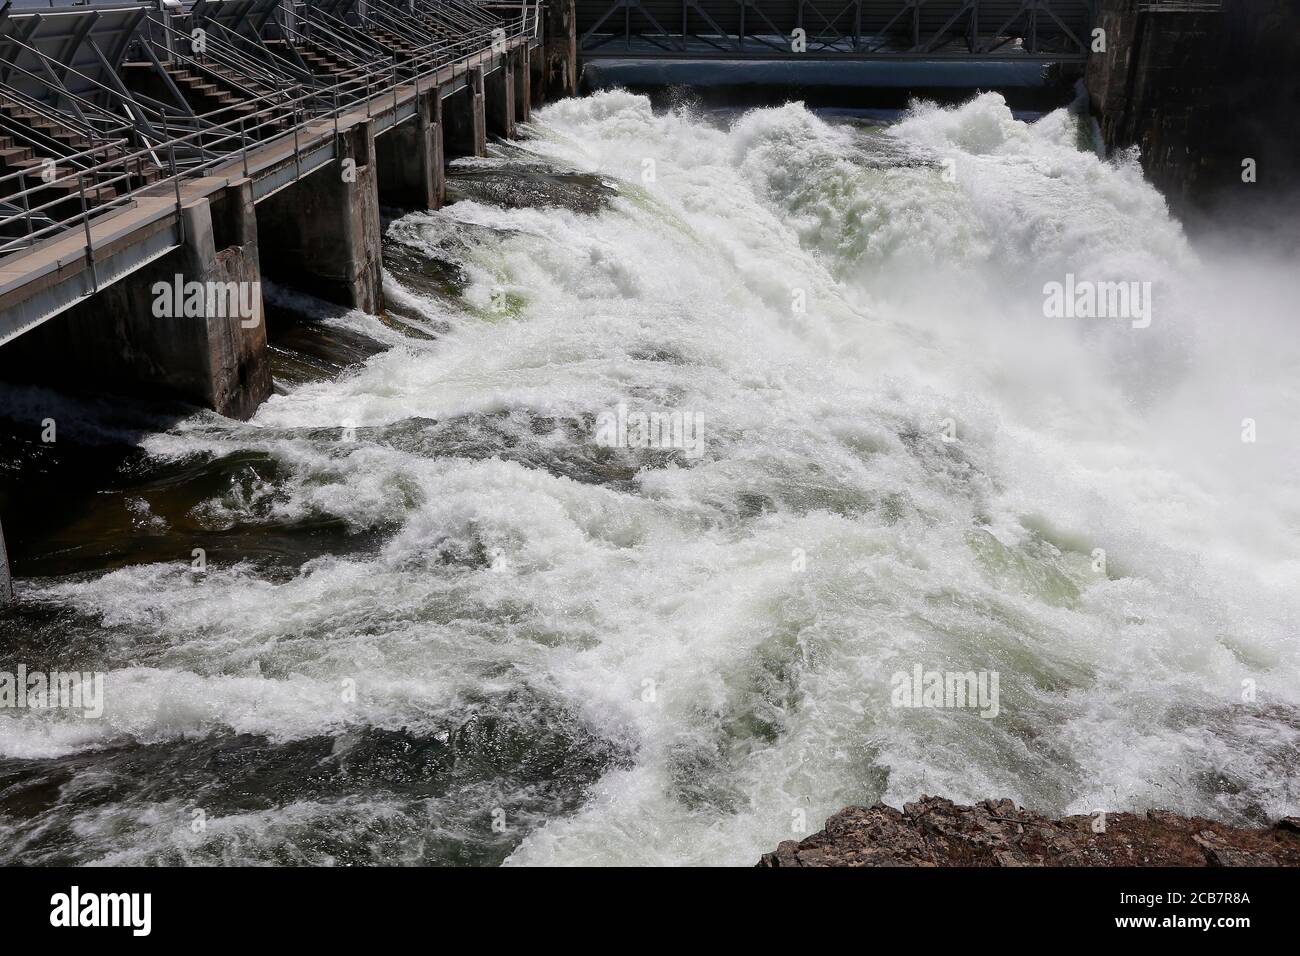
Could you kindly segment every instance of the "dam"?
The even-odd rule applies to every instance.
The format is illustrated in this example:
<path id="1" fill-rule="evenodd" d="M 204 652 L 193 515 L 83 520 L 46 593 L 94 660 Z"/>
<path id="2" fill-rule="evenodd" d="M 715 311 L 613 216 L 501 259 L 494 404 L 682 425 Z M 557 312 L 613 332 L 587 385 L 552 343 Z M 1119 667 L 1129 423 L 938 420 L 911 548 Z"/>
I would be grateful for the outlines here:
<path id="1" fill-rule="evenodd" d="M 42 380 L 94 382 L 112 390 L 170 396 L 237 417 L 247 417 L 271 392 L 259 287 L 262 273 L 309 287 L 322 298 L 373 312 L 381 311 L 379 202 L 436 210 L 442 203 L 444 164 L 453 157 L 483 155 L 489 135 L 509 138 L 547 96 L 573 93 L 576 67 L 569 43 L 546 45 L 539 3 L 401 2 L 341 0 L 304 4 L 267 0 L 199 0 L 193 3 L 102 3 L 57 7 L 4 0 L 0 14 L 0 355 Z M 230 289 L 246 304 L 239 310 L 164 311 L 155 287 L 175 281 Z M 0 596 L 9 592 L 7 563 L 0 545 Z"/>
<path id="2" fill-rule="evenodd" d="M 141 4 L 96 5 L 52 11 L 3 9 L 4 108 L 7 126 L 0 251 L 0 348 L 18 339 L 38 353 L 56 347 L 63 363 L 91 362 L 106 381 L 120 375 L 226 414 L 248 415 L 269 392 L 259 303 L 232 328 L 232 316 L 213 316 L 203 334 L 182 316 L 171 326 L 140 305 L 155 275 L 256 284 L 262 271 L 310 283 L 324 298 L 374 312 L 381 309 L 377 220 L 379 198 L 437 209 L 446 156 L 482 154 L 489 134 L 512 137 L 516 118 L 527 120 L 534 86 L 545 96 L 540 9 L 523 3 L 499 17 L 493 8 L 447 4 L 395 7 L 378 0 L 355 11 L 349 2 L 290 7 L 275 0 L 226 0 L 155 10 Z"/>

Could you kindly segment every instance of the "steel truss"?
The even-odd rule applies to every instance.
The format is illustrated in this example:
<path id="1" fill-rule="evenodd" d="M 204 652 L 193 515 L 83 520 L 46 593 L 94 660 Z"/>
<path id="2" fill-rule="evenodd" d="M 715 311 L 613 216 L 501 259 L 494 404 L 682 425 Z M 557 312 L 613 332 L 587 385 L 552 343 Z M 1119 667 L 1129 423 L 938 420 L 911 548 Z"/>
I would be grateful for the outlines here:
<path id="1" fill-rule="evenodd" d="M 888 58 L 1010 59 L 1030 57 L 1050 61 L 1083 61 L 1088 55 L 1097 0 L 577 0 L 579 51 L 585 57 L 795 59 L 799 57 L 863 59 Z"/>

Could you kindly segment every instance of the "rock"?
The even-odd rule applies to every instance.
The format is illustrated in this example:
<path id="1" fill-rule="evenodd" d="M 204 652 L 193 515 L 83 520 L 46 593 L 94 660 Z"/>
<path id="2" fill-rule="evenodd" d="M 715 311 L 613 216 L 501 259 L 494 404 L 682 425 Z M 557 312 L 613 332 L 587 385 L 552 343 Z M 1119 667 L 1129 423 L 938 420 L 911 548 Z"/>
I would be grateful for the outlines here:
<path id="1" fill-rule="evenodd" d="M 757 864 L 765 867 L 862 866 L 1300 866 L 1300 820 L 1290 816 L 1271 828 L 1247 829 L 1161 811 L 1106 814 L 1102 833 L 1100 820 L 1092 815 L 1053 819 L 1019 808 L 1010 800 L 987 800 L 973 806 L 960 806 L 942 798 L 925 796 L 900 810 L 881 804 L 870 807 L 849 807 L 827 819 L 824 830 L 799 842 L 784 841 Z"/>

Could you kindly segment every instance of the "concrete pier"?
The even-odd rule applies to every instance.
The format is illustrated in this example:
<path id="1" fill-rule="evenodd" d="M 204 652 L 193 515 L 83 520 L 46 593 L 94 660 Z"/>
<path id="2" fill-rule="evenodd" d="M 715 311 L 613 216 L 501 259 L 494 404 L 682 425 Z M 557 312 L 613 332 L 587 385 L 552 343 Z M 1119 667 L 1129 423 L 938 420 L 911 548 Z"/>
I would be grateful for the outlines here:
<path id="1" fill-rule="evenodd" d="M 485 75 L 485 94 L 487 117 L 487 131 L 490 135 L 505 139 L 513 139 L 515 132 L 515 71 L 508 57 L 505 62 L 497 69 Z"/>
<path id="2" fill-rule="evenodd" d="M 442 101 L 437 89 L 422 93 L 417 104 L 415 118 L 395 127 L 385 136 L 376 140 L 379 198 L 386 204 L 415 210 L 436 209 L 442 206 L 445 189 L 441 117 Z"/>
<path id="3" fill-rule="evenodd" d="M 52 387 L 95 388 L 117 393 L 170 396 L 244 420 L 272 393 L 262 301 L 258 228 L 249 180 L 240 180 L 208 197 L 185 202 L 182 212 L 182 247 L 146 265 L 126 281 L 118 282 L 11 343 L 0 357 L 0 375 L 13 380 L 35 381 Z"/>
<path id="4" fill-rule="evenodd" d="M 486 154 L 486 134 L 487 124 L 485 112 L 484 78 L 481 70 L 471 71 L 466 85 L 444 96 L 442 104 L 445 131 L 444 136 L 445 155 L 448 159 L 466 156 L 482 156 Z"/>
<path id="5" fill-rule="evenodd" d="M 430 159 L 431 172 L 433 179 L 432 193 L 434 203 L 428 208 L 437 209 L 444 205 L 446 194 L 445 143 L 444 145 L 445 125 L 443 115 L 443 101 L 439 91 L 434 90 L 429 97 L 428 114 L 432 130 L 430 141 L 433 153 Z"/>
<path id="6" fill-rule="evenodd" d="M 267 277 L 307 290 L 317 297 L 374 314 L 382 310 L 381 232 L 373 123 L 364 120 L 340 132 L 337 160 L 264 200 L 256 210 L 265 252 L 263 266 Z"/>
<path id="7" fill-rule="evenodd" d="M 470 71 L 469 78 L 473 101 L 472 115 L 474 150 L 474 156 L 485 156 L 487 151 L 487 132 L 485 84 L 485 72 L 481 66 Z"/>
<path id="8" fill-rule="evenodd" d="M 530 50 L 528 61 L 530 96 L 530 107 L 539 108 L 545 103 L 547 94 L 546 85 L 546 59 L 543 49 Z"/>
<path id="9" fill-rule="evenodd" d="M 529 49 L 525 46 L 516 51 L 513 57 L 515 102 L 515 119 L 517 123 L 527 123 L 531 116 L 531 61 Z"/>

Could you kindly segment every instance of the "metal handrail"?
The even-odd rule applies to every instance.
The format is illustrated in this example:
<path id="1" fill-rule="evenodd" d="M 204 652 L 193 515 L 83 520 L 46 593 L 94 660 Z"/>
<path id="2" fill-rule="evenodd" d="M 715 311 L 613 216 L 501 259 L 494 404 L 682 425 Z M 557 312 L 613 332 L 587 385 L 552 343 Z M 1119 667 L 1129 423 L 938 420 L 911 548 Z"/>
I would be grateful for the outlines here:
<path id="1" fill-rule="evenodd" d="M 56 160 L 56 164 L 66 162 L 71 163 L 75 160 L 116 147 L 130 146 L 129 140 L 123 139 L 98 144 L 87 150 Z M 0 183 L 33 175 L 29 170 L 21 170 L 16 172 L 0 175 Z M 81 173 L 87 173 L 94 170 L 85 168 Z M 5 195 L 5 199 L 11 198 Z"/>
<path id="2" fill-rule="evenodd" d="M 101 135 L 102 131 L 91 124 L 88 118 L 84 121 L 52 109 L 45 103 L 32 96 L 26 91 L 7 83 L 0 86 L 5 97 L 40 115 L 41 117 L 79 134 L 88 136 Z M 112 122 L 117 127 L 124 125 L 121 118 L 105 112 L 101 108 L 89 101 L 82 101 L 83 107 L 91 110 L 93 118 L 105 124 Z M 20 66 L 0 58 L 0 63 L 4 63 L 11 71 L 16 70 L 33 79 L 48 89 L 54 89 L 47 79 L 31 73 Z"/>
<path id="3" fill-rule="evenodd" d="M 306 23 L 311 33 L 302 33 L 295 27 L 280 23 L 280 29 L 290 44 L 296 38 L 301 46 L 327 51 L 331 57 L 350 65 L 350 69 L 334 75 L 350 75 L 359 70 L 365 71 L 380 63 L 383 57 L 380 51 L 364 47 L 353 38 L 337 31 L 326 25 L 313 21 Z M 325 43 L 316 37 L 323 34 L 331 42 Z"/>
<path id="4" fill-rule="evenodd" d="M 0 134 L 36 151 L 46 154 L 60 163 L 80 164 L 81 151 L 67 152 L 71 145 L 34 127 L 11 119 L 6 115 L 0 113 Z M 120 127 L 89 135 L 70 125 L 65 127 L 78 137 L 94 143 L 107 136 L 125 134 L 130 128 L 128 123 L 125 127 Z M 12 95 L 12 89 L 4 88 L 0 90 L 0 99 L 7 99 L 13 104 L 26 109 L 34 109 L 34 104 L 25 99 Z M 46 116 L 45 112 L 37 110 L 37 115 Z M 53 122 L 60 122 L 54 117 L 48 117 Z"/>
<path id="5" fill-rule="evenodd" d="M 281 78 L 296 77 L 300 83 L 304 76 L 309 77 L 301 67 L 277 55 L 267 47 L 263 46 L 216 21 L 211 21 L 208 26 L 215 27 L 225 37 L 230 38 L 218 46 L 243 63 L 249 64 L 249 77 L 255 79 L 262 79 L 267 82 L 273 82 Z M 272 58 L 270 63 L 240 49 L 240 44 L 254 47 L 257 53 Z M 280 62 L 284 63 L 287 69 L 280 66 Z"/>
<path id="6" fill-rule="evenodd" d="M 212 58 L 217 64 L 238 73 L 248 79 L 260 82 L 274 89 L 284 78 L 273 75 L 258 76 L 259 71 L 251 62 L 238 51 L 228 47 L 224 41 L 207 39 L 204 50 L 213 52 Z M 206 52 L 194 57 L 155 39 L 152 33 L 152 27 L 157 24 L 165 34 L 169 33 L 188 42 L 191 34 L 176 29 L 168 24 L 151 19 L 146 39 L 159 53 L 166 53 L 171 61 L 183 62 L 209 72 L 215 72 L 201 57 L 206 56 Z M 259 92 L 234 81 L 229 81 L 231 85 L 250 96 L 259 96 Z M 212 24 L 220 29 L 220 23 Z"/>
<path id="7" fill-rule="evenodd" d="M 322 11 L 316 11 L 308 18 L 304 18 L 304 22 L 312 33 L 305 34 L 293 29 L 294 34 L 313 46 L 323 46 L 313 34 L 320 31 L 353 49 L 369 56 L 368 61 L 357 64 L 359 68 L 368 69 L 371 64 L 377 65 L 386 61 L 388 53 L 367 34 L 353 26 Z M 358 40 L 364 40 L 372 46 L 367 47 L 362 45 Z M 338 53 L 335 47 L 328 46 L 331 52 Z"/>
<path id="8" fill-rule="evenodd" d="M 47 63 L 51 63 L 63 69 L 65 73 L 81 78 L 101 90 L 116 98 L 121 97 L 121 92 L 49 56 L 42 51 L 12 37 L 7 41 L 38 57 Z M 43 86 L 55 91 L 79 105 L 87 105 L 97 112 L 102 112 L 103 108 L 91 101 L 66 89 L 57 89 L 47 80 L 29 72 L 11 61 L 5 61 L 7 65 L 22 72 L 26 75 L 41 82 Z M 142 107 L 152 104 L 164 112 L 167 108 L 165 104 L 137 94 L 137 103 Z"/>

